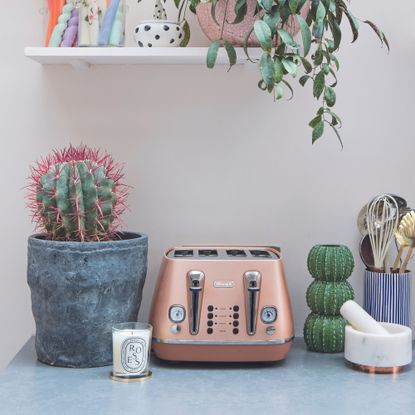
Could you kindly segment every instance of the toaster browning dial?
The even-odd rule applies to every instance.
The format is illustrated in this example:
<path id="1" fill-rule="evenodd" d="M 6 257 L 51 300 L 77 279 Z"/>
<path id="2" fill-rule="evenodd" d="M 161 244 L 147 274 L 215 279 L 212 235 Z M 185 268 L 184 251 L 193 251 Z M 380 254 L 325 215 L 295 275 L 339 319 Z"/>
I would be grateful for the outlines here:
<path id="1" fill-rule="evenodd" d="M 266 306 L 262 308 L 261 315 L 261 320 L 266 324 L 270 324 L 276 321 L 277 317 L 277 311 L 275 307 L 271 306 Z"/>
<path id="2" fill-rule="evenodd" d="M 183 322 L 185 318 L 185 314 L 186 315 L 184 307 L 180 305 L 172 305 L 169 310 L 169 317 L 172 322 L 177 323 Z"/>

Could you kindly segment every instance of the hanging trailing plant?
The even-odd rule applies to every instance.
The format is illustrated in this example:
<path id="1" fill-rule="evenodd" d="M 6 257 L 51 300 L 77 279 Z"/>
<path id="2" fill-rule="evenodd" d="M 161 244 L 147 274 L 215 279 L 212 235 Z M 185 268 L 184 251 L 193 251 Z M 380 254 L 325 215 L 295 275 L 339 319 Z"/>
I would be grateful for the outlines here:
<path id="1" fill-rule="evenodd" d="M 254 61 L 250 58 L 247 42 L 254 31 L 262 51 L 259 66 L 261 78 L 258 85 L 261 90 L 268 91 L 277 100 L 283 98 L 288 90 L 291 99 L 293 95 L 293 88 L 290 81 L 298 76 L 299 83 L 304 86 L 311 83 L 313 95 L 321 104 L 317 112 L 309 124 L 312 129 L 312 143 L 316 142 L 324 133 L 327 126 L 333 131 L 343 147 L 339 131 L 342 125 L 340 117 L 333 111 L 336 101 L 337 73 L 340 67 L 337 55 L 342 39 L 341 23 L 343 19 L 348 20 L 352 33 L 352 43 L 358 39 L 361 22 L 370 26 L 389 51 L 389 44 L 383 32 L 371 21 L 357 19 L 349 9 L 350 0 L 257 0 L 255 14 L 257 18 L 252 28 L 246 33 L 244 49 L 248 59 Z M 210 2 L 212 19 L 221 27 L 220 37 L 212 42 L 207 51 L 207 67 L 214 68 L 217 59 L 219 48 L 224 47 L 227 53 L 231 67 L 236 64 L 237 56 L 235 48 L 223 35 L 225 25 L 241 23 L 247 16 L 247 0 L 174 0 L 184 11 L 188 7 L 194 12 L 200 3 Z M 301 35 L 297 42 L 290 33 L 290 26 L 294 20 L 299 25 Z M 216 9 L 219 2 L 225 2 L 225 16 L 219 23 L 216 18 Z M 229 21 L 227 16 L 231 6 L 234 10 L 235 20 Z M 304 6 L 308 12 L 304 15 Z"/>

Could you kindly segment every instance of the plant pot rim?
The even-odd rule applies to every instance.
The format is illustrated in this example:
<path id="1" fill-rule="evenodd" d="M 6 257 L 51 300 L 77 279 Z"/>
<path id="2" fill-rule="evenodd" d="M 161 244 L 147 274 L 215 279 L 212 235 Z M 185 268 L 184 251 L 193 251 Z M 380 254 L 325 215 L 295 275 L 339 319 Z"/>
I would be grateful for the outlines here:
<path id="1" fill-rule="evenodd" d="M 106 241 L 91 242 L 71 241 L 58 241 L 45 239 L 45 235 L 40 233 L 29 235 L 28 242 L 31 246 L 36 246 L 44 248 L 50 247 L 56 249 L 69 249 L 74 250 L 78 249 L 86 251 L 95 251 L 103 249 L 113 248 L 117 247 L 118 248 L 140 245 L 146 245 L 148 242 L 148 236 L 143 233 L 126 231 L 124 232 L 116 232 L 122 239 L 118 239 Z"/>

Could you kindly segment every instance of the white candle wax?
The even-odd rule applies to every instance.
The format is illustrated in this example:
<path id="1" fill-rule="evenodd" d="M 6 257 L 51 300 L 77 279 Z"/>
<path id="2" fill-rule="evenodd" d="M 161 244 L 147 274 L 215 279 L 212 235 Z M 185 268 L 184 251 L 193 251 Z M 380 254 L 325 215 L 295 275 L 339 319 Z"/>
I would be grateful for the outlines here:
<path id="1" fill-rule="evenodd" d="M 340 310 L 341 315 L 347 320 L 354 329 L 366 333 L 386 335 L 389 335 L 389 332 L 378 322 L 374 319 L 361 307 L 353 300 L 349 300 L 344 303 Z"/>
<path id="2" fill-rule="evenodd" d="M 123 330 L 113 330 L 113 371 L 115 375 L 136 376 L 148 372 L 149 362 L 148 362 L 150 347 L 151 330 L 147 329 L 127 329 Z"/>

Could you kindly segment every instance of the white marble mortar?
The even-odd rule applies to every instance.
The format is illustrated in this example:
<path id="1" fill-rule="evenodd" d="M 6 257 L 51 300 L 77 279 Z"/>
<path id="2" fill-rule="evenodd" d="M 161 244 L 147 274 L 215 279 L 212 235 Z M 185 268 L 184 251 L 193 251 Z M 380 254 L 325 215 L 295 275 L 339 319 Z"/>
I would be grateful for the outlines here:
<path id="1" fill-rule="evenodd" d="M 412 330 L 405 326 L 389 323 L 381 323 L 388 331 L 390 335 L 371 334 L 362 332 L 356 330 L 350 325 L 346 326 L 345 335 L 345 359 L 354 364 L 380 368 L 386 368 L 406 366 L 412 362 Z"/>

